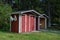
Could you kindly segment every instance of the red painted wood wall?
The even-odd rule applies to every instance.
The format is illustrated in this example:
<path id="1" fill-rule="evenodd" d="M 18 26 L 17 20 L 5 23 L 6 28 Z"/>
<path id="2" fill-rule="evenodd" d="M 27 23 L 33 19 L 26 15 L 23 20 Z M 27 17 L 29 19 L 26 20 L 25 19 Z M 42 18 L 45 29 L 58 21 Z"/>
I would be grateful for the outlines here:
<path id="1" fill-rule="evenodd" d="M 22 32 L 25 32 L 25 15 L 22 15 Z"/>
<path id="2" fill-rule="evenodd" d="M 34 16 L 30 16 L 30 13 L 24 13 L 26 14 L 22 16 L 22 32 L 29 32 L 29 23 L 30 25 L 30 32 L 33 31 L 34 31 Z M 30 23 L 29 20 L 29 15 L 30 17 Z M 25 27 L 26 27 L 26 28 L 25 29 Z"/>
<path id="3" fill-rule="evenodd" d="M 29 32 L 29 15 L 27 14 L 23 15 L 22 16 L 22 32 L 26 32 L 24 31 Z M 26 25 L 26 29 L 25 27 Z M 25 19 L 25 17 L 26 17 L 26 18 Z M 25 23 L 25 21 L 26 21 L 26 22 Z"/>
<path id="4" fill-rule="evenodd" d="M 14 17 L 14 15 L 16 15 L 17 19 L 17 21 L 11 21 L 11 31 L 14 32 L 18 32 L 18 14 L 12 14 L 11 16 Z"/>
<path id="5" fill-rule="evenodd" d="M 27 12 L 26 17 L 26 32 L 29 32 L 29 14 Z"/>
<path id="6" fill-rule="evenodd" d="M 33 31 L 34 31 L 34 16 L 30 16 L 30 32 Z"/>

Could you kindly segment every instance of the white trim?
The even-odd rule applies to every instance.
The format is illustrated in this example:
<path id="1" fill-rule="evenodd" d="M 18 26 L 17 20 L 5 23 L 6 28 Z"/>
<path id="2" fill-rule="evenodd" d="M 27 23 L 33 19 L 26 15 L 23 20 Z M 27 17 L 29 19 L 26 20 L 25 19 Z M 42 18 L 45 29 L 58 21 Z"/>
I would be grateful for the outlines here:
<path id="1" fill-rule="evenodd" d="M 20 27 L 22 33 L 22 15 L 20 15 L 21 17 L 21 29 Z"/>
<path id="2" fill-rule="evenodd" d="M 47 19 L 45 17 L 45 29 L 47 29 Z"/>
<path id="3" fill-rule="evenodd" d="M 34 10 L 29 10 L 27 11 L 21 11 L 22 14 L 28 12 L 34 12 L 39 15 L 41 15 L 41 14 Z"/>
<path id="4" fill-rule="evenodd" d="M 39 15 L 42 15 L 40 13 L 34 10 L 32 11 L 36 13 Z"/>
<path id="5" fill-rule="evenodd" d="M 39 18 L 39 31 L 40 29 L 40 16 Z"/>
<path id="6" fill-rule="evenodd" d="M 22 30 L 21 31 L 22 27 L 21 29 L 22 25 L 22 17 L 19 13 L 19 28 L 18 26 L 19 30 L 18 30 L 20 34 Z"/>
<path id="7" fill-rule="evenodd" d="M 19 12 L 13 12 L 10 14 L 21 14 L 21 11 L 17 11 Z"/>
<path id="8" fill-rule="evenodd" d="M 40 17 L 38 17 L 38 30 L 40 30 Z"/>
<path id="9" fill-rule="evenodd" d="M 40 14 L 44 16 L 45 15 L 47 17 L 49 17 L 45 14 Z"/>
<path id="10" fill-rule="evenodd" d="M 42 15 L 38 17 L 42 18 L 46 18 Z"/>

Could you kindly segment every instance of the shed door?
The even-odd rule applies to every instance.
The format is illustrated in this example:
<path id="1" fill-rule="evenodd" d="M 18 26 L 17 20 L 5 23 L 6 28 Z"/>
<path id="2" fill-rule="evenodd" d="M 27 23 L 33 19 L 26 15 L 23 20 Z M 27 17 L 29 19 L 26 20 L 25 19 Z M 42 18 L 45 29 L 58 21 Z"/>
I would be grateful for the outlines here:
<path id="1" fill-rule="evenodd" d="M 29 16 L 30 15 L 26 14 L 26 32 L 29 32 Z"/>
<path id="2" fill-rule="evenodd" d="M 29 15 L 25 14 L 26 15 L 22 15 L 22 32 L 29 32 Z"/>
<path id="3" fill-rule="evenodd" d="M 22 15 L 22 32 L 25 32 L 25 15 Z"/>
<path id="4" fill-rule="evenodd" d="M 45 29 L 45 19 L 44 18 L 40 18 L 40 29 Z"/>
<path id="5" fill-rule="evenodd" d="M 30 31 L 34 31 L 34 16 L 30 16 Z"/>

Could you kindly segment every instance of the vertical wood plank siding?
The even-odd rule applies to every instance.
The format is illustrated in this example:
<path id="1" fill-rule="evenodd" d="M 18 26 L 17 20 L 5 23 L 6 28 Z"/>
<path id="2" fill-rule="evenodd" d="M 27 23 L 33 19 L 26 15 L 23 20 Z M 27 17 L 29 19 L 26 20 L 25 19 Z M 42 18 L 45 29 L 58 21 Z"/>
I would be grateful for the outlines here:
<path id="1" fill-rule="evenodd" d="M 18 14 L 14 14 L 10 16 L 14 17 L 14 15 L 16 15 L 17 19 L 16 21 L 11 21 L 11 31 L 14 32 L 18 32 L 18 21 L 19 17 L 18 19 Z"/>
<path id="2" fill-rule="evenodd" d="M 25 32 L 25 15 L 22 15 L 22 32 Z"/>

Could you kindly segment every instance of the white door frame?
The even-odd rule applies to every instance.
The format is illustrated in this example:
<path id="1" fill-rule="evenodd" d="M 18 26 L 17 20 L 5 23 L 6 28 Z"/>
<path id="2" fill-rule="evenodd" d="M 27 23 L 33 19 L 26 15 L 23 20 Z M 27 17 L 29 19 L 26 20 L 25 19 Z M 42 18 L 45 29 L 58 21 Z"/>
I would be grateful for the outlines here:
<path id="1" fill-rule="evenodd" d="M 45 17 L 45 29 L 47 29 L 47 19 Z"/>
<path id="2" fill-rule="evenodd" d="M 40 30 L 40 17 L 38 15 L 38 30 Z"/>
<path id="3" fill-rule="evenodd" d="M 19 14 L 19 23 L 18 30 L 19 28 L 18 32 L 21 33 L 22 31 L 22 15 Z"/>

